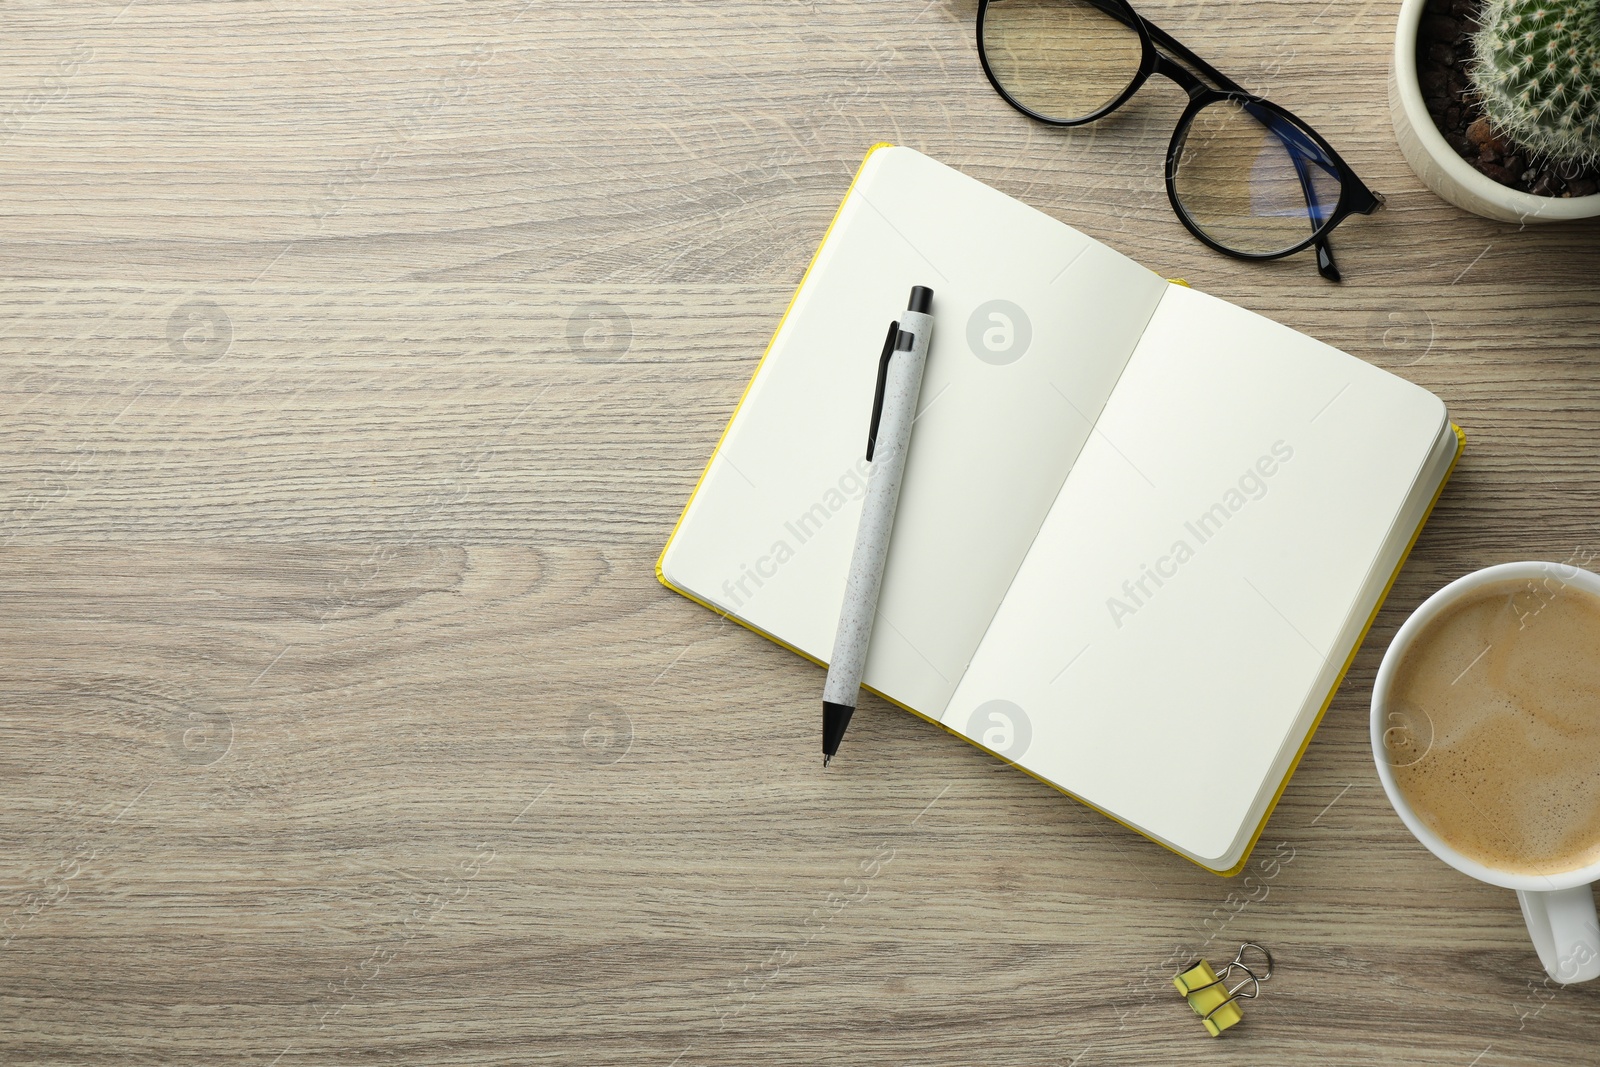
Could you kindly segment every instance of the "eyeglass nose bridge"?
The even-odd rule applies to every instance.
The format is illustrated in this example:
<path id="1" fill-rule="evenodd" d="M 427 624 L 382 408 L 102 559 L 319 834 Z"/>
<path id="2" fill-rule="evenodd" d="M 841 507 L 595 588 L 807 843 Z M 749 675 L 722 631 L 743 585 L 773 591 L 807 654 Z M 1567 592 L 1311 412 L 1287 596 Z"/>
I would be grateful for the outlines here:
<path id="1" fill-rule="evenodd" d="M 1198 76 L 1176 61 L 1153 49 L 1154 58 L 1150 68 L 1151 73 L 1160 74 L 1177 83 L 1186 93 L 1191 101 L 1216 91 L 1201 80 Z"/>

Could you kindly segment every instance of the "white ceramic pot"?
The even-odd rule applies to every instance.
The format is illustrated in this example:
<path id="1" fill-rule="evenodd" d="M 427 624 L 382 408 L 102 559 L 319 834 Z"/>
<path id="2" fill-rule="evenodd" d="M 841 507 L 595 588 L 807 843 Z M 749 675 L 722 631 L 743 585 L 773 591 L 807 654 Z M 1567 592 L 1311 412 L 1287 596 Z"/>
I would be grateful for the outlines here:
<path id="1" fill-rule="evenodd" d="M 1478 172 L 1449 145 L 1428 112 L 1420 89 L 1415 58 L 1419 26 L 1426 7 L 1426 0 L 1402 0 L 1389 83 L 1391 117 L 1402 153 L 1422 181 L 1445 200 L 1484 217 L 1515 223 L 1562 221 L 1600 216 L 1600 194 L 1569 198 L 1538 196 L 1513 190 Z"/>

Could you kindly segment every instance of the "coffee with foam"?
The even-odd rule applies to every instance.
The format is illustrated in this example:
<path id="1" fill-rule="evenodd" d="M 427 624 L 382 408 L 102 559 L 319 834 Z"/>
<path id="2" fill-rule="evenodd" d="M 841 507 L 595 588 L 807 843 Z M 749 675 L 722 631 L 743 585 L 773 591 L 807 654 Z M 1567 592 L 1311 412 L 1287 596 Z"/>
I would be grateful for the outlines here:
<path id="1" fill-rule="evenodd" d="M 1485 587 L 1443 612 L 1411 640 L 1397 671 L 1383 742 L 1398 786 L 1416 815 L 1457 852 L 1490 867 L 1514 874 L 1549 875 L 1581 869 L 1600 861 L 1600 596 L 1547 580 L 1506 582 Z"/>

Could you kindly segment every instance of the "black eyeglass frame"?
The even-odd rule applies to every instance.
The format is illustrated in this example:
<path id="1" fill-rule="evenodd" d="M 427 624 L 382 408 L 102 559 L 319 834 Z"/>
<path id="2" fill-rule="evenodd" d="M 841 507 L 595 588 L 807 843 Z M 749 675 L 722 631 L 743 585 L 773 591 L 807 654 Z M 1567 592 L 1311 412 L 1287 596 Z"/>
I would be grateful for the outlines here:
<path id="1" fill-rule="evenodd" d="M 1169 201 L 1180 222 L 1197 238 L 1215 251 L 1246 260 L 1270 260 L 1287 257 L 1315 245 L 1319 274 L 1333 282 L 1342 280 L 1327 241 L 1328 233 L 1352 214 L 1372 214 L 1383 206 L 1385 197 L 1367 187 L 1324 138 L 1287 109 L 1244 89 L 1211 66 L 1175 38 L 1141 16 L 1124 0 L 1084 0 L 1136 31 L 1142 43 L 1139 70 L 1122 93 L 1094 113 L 1079 119 L 1064 120 L 1041 114 L 1012 97 L 993 72 L 984 43 L 984 22 L 991 0 L 980 0 L 977 18 L 977 46 L 984 74 L 994 89 L 1011 106 L 1031 118 L 1060 128 L 1087 125 L 1113 112 L 1138 92 L 1153 74 L 1161 74 L 1178 84 L 1190 97 L 1168 145 L 1165 167 L 1165 183 Z M 1206 234 L 1181 203 L 1174 185 L 1181 150 L 1194 118 L 1202 109 L 1222 101 L 1234 101 L 1247 108 L 1261 108 L 1275 114 L 1309 137 L 1337 169 L 1341 193 L 1332 213 L 1302 241 L 1286 249 L 1269 253 L 1254 253 L 1229 248 Z M 1301 154 L 1291 151 L 1310 211 L 1314 212 L 1316 202 Z M 1214 89 L 1182 65 L 1157 50 L 1157 42 L 1220 86 Z"/>

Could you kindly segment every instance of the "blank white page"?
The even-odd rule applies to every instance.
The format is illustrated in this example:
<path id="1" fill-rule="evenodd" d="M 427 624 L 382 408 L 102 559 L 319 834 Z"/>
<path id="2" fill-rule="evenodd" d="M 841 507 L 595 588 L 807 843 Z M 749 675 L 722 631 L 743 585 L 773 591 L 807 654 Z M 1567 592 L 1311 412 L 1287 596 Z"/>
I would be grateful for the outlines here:
<path id="1" fill-rule="evenodd" d="M 1274 322 L 1201 293 L 1174 286 L 1167 292 L 1005 598 L 942 721 L 982 744 L 992 700 L 1025 719 L 1026 747 L 1011 733 L 990 735 L 1014 745 L 1007 757 L 1048 781 L 1215 869 L 1232 865 L 1255 830 L 1254 811 L 1286 743 L 1298 745 L 1325 694 L 1311 692 L 1327 659 L 1348 654 L 1336 646 L 1377 557 L 1445 423 L 1444 405 L 1427 391 Z M 1216 798 L 1210 805 L 1184 799 L 1203 786 Z"/>
<path id="2" fill-rule="evenodd" d="M 1157 275 L 1056 220 L 907 148 L 881 148 L 870 155 L 661 561 L 666 581 L 822 661 L 830 656 L 868 468 L 864 454 L 879 351 L 889 322 L 904 308 L 913 284 L 933 288 L 935 327 L 865 675 L 866 684 L 931 717 L 940 715 L 1167 284 Z M 996 355 L 987 349 L 982 330 L 1000 330 L 988 340 L 1005 342 L 1004 325 L 979 310 L 998 299 L 1025 310 L 1028 345 Z M 975 313 L 979 324 L 980 356 L 968 339 Z"/>

